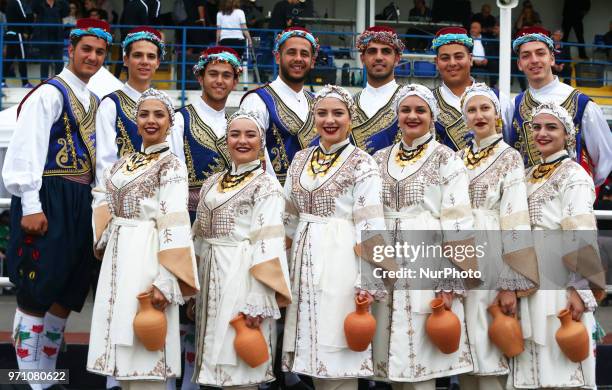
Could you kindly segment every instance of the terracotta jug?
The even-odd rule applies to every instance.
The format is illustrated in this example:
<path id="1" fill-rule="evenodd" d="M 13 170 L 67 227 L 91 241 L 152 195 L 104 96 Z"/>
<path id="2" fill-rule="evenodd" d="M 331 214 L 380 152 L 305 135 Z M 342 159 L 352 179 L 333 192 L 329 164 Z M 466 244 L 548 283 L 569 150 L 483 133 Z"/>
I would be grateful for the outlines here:
<path id="1" fill-rule="evenodd" d="M 255 329 L 247 327 L 244 314 L 240 314 L 229 322 L 234 327 L 236 334 L 234 341 L 234 347 L 239 357 L 247 363 L 250 367 L 254 368 L 268 361 L 269 357 L 268 345 L 260 329 L 259 328 Z"/>
<path id="2" fill-rule="evenodd" d="M 459 348 L 461 332 L 461 327 L 459 319 L 452 311 L 446 309 L 442 298 L 435 298 L 429 303 L 433 313 L 427 318 L 426 325 L 426 332 L 432 342 L 442 353 L 449 354 L 456 352 Z"/>
<path id="3" fill-rule="evenodd" d="M 149 291 L 148 293 L 142 293 L 137 296 L 140 304 L 139 310 L 133 320 L 134 333 L 147 350 L 152 351 L 163 350 L 165 346 L 167 327 L 167 321 L 164 312 L 156 309 L 151 302 L 152 295 Z"/>
<path id="4" fill-rule="evenodd" d="M 357 296 L 355 299 L 356 309 L 355 311 L 347 315 L 344 322 L 344 329 L 345 335 L 349 349 L 358 352 L 366 351 L 373 338 L 376 330 L 376 321 L 369 311 L 370 304 L 367 298 Z"/>
<path id="5" fill-rule="evenodd" d="M 580 362 L 586 359 L 589 354 L 590 342 L 587 330 L 582 322 L 573 320 L 570 310 L 565 309 L 559 312 L 558 317 L 561 322 L 561 326 L 557 331 L 555 335 L 556 340 L 564 354 L 573 362 Z"/>
<path id="6" fill-rule="evenodd" d="M 492 342 L 503 352 L 506 357 L 511 358 L 516 356 L 524 351 L 524 343 L 521 326 L 519 322 L 515 317 L 504 314 L 498 304 L 494 304 L 488 307 L 489 314 L 493 317 L 493 321 L 489 327 L 488 334 Z"/>

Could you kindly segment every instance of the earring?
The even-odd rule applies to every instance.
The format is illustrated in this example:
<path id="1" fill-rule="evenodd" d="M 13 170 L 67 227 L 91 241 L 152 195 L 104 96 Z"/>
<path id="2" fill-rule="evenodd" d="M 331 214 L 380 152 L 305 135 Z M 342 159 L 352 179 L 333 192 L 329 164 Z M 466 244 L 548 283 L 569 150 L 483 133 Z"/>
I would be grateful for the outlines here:
<path id="1" fill-rule="evenodd" d="M 503 128 L 503 122 L 501 118 L 502 117 L 498 118 L 497 117 L 496 126 L 497 133 L 501 133 Z"/>

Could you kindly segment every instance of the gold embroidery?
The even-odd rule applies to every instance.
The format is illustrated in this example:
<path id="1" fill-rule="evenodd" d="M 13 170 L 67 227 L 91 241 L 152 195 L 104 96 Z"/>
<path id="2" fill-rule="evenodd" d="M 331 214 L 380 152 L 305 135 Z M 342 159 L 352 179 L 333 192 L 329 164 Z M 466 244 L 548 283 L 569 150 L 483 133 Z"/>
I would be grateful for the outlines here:
<path id="1" fill-rule="evenodd" d="M 133 145 L 125 128 L 125 126 L 120 118 L 117 118 L 117 126 L 119 130 L 120 135 L 116 139 L 116 143 L 119 149 L 119 156 L 121 157 L 135 152 L 134 145 Z"/>
<path id="2" fill-rule="evenodd" d="M 440 91 L 440 86 L 433 91 L 440 108 L 440 113 L 438 117 L 438 121 L 444 128 L 446 133 L 453 144 L 455 150 L 460 150 L 465 148 L 467 144 L 465 139 L 468 129 L 464 121 L 463 121 L 461 112 L 456 109 L 445 101 Z"/>

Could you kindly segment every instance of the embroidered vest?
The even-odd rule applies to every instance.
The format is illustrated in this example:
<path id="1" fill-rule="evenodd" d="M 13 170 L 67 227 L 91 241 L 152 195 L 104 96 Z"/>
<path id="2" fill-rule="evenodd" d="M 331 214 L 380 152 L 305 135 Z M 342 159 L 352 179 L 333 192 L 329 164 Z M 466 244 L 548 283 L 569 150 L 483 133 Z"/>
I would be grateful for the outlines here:
<path id="1" fill-rule="evenodd" d="M 270 126 L 266 131 L 266 145 L 273 168 L 280 183 L 284 184 L 287 175 L 287 171 L 295 154 L 299 151 L 307 147 L 316 135 L 314 128 L 314 119 L 313 115 L 308 115 L 306 122 L 304 122 L 288 107 L 274 91 L 270 85 L 266 85 L 253 91 L 264 101 L 268 110 L 270 119 Z M 313 100 L 313 95 L 305 90 L 305 94 L 308 104 L 309 110 L 312 110 Z"/>
<path id="2" fill-rule="evenodd" d="M 188 171 L 188 180 L 190 189 L 199 189 L 203 183 L 211 174 L 222 171 L 231 167 L 230 158 L 226 142 L 226 136 L 218 138 L 214 132 L 200 117 L 193 106 L 190 104 L 178 110 L 183 115 L 184 121 L 184 146 L 185 160 Z"/>
<path id="3" fill-rule="evenodd" d="M 89 175 L 93 178 L 95 163 L 95 116 L 99 102 L 97 97 L 91 92 L 90 97 L 89 108 L 88 112 L 65 81 L 57 76 L 45 82 L 55 87 L 63 94 L 63 106 L 61 116 L 51 127 L 48 151 L 43 173 L 43 176 L 74 176 Z"/>
<path id="4" fill-rule="evenodd" d="M 115 103 L 117 116 L 115 123 L 116 135 L 115 140 L 118 150 L 117 158 L 133 153 L 141 150 L 142 139 L 137 132 L 137 124 L 135 120 L 135 114 L 136 102 L 130 98 L 127 94 L 120 90 L 111 93 L 105 97 L 110 99 Z"/>
<path id="5" fill-rule="evenodd" d="M 356 116 L 352 120 L 352 130 L 350 136 L 351 141 L 354 145 L 372 155 L 377 151 L 394 144 L 400 140 L 402 134 L 399 130 L 397 117 L 393 104 L 395 97 L 401 86 L 398 86 L 389 101 L 370 118 L 366 114 L 360 107 L 359 102 L 362 91 L 355 94 L 354 98 L 357 108 Z"/>
<path id="6" fill-rule="evenodd" d="M 525 167 L 528 168 L 539 163 L 541 158 L 533 139 L 531 130 L 528 124 L 531 120 L 531 112 L 541 103 L 534 99 L 529 90 L 522 92 L 515 97 L 515 107 L 511 127 L 505 141 L 516 149 L 520 151 L 524 159 Z M 590 174 L 592 170 L 590 158 L 583 144 L 581 124 L 585 108 L 590 99 L 587 95 L 583 94 L 577 90 L 573 90 L 561 105 L 566 109 L 573 119 L 576 130 L 576 150 L 577 162 L 584 166 Z"/>

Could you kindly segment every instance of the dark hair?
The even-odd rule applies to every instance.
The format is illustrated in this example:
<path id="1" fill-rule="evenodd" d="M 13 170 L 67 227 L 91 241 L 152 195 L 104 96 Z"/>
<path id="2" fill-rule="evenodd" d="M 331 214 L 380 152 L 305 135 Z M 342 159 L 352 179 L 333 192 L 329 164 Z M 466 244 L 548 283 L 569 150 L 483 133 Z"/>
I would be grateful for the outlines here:
<path id="1" fill-rule="evenodd" d="M 125 49 L 125 54 L 128 58 L 130 56 L 132 49 L 132 44 L 140 41 L 133 41 L 135 42 L 131 42 Z M 162 55 L 162 51 L 160 47 L 154 43 L 150 41 L 147 41 L 153 44 L 157 47 L 157 55 L 160 60 L 161 60 Z"/>
<path id="2" fill-rule="evenodd" d="M 232 13 L 235 9 L 239 9 L 240 7 L 240 0 L 223 0 L 221 4 L 219 8 L 219 9 L 224 15 L 228 15 Z"/>

